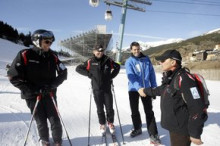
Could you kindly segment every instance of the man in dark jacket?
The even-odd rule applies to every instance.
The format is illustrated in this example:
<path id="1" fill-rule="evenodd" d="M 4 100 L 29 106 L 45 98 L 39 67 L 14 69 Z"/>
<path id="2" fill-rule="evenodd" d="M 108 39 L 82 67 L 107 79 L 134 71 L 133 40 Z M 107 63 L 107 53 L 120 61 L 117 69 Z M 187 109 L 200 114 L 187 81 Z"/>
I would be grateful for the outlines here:
<path id="1" fill-rule="evenodd" d="M 143 96 L 149 95 L 150 96 L 161 96 L 161 126 L 169 131 L 170 135 L 171 146 L 190 146 L 191 142 L 198 145 L 202 144 L 201 138 L 202 130 L 203 132 L 204 123 L 207 119 L 207 114 L 205 111 L 205 105 L 200 98 L 199 90 L 195 81 L 191 74 L 188 73 L 181 65 L 182 58 L 179 52 L 175 50 L 169 50 L 165 52 L 160 56 L 156 57 L 157 60 L 159 60 L 162 67 L 163 72 L 164 70 L 162 81 L 162 85 L 156 88 L 147 88 L 143 89 L 143 88 L 139 90 L 139 94 Z M 176 89 L 176 86 L 179 86 L 179 90 Z"/>
<path id="2" fill-rule="evenodd" d="M 8 72 L 8 76 L 10 81 L 13 85 L 21 90 L 21 97 L 26 100 L 27 105 L 30 109 L 32 114 L 38 95 L 41 95 L 41 98 L 37 107 L 36 113 L 34 114 L 34 118 L 36 121 L 41 144 L 46 146 L 50 145 L 49 140 L 49 132 L 48 128 L 47 119 L 50 121 L 53 140 L 55 145 L 57 146 L 61 145 L 62 141 L 62 126 L 54 105 L 50 96 L 51 91 L 52 92 L 56 102 L 56 94 L 57 88 L 63 81 L 67 79 L 67 71 L 66 67 L 62 64 L 55 53 L 50 48 L 51 45 L 55 38 L 52 32 L 50 31 L 40 29 L 35 31 L 32 36 L 32 40 L 34 47 L 30 49 L 25 49 L 20 51 L 12 63 L 10 68 Z"/>
<path id="3" fill-rule="evenodd" d="M 113 99 L 111 89 L 112 81 L 114 77 L 116 77 L 119 72 L 120 68 L 120 65 L 114 62 L 114 61 L 104 54 L 104 50 L 102 45 L 98 45 L 94 47 L 93 51 L 94 57 L 91 58 L 82 64 L 81 64 L 76 67 L 76 71 L 81 74 L 89 77 L 91 80 L 94 98 L 96 104 L 98 117 L 99 119 L 101 133 L 104 134 L 106 130 L 106 120 L 107 120 L 109 129 L 112 134 L 114 134 L 115 130 L 115 129 L 113 124 L 114 120 Z M 104 109 L 104 105 L 106 110 L 107 115 L 107 119 L 106 119 Z"/>

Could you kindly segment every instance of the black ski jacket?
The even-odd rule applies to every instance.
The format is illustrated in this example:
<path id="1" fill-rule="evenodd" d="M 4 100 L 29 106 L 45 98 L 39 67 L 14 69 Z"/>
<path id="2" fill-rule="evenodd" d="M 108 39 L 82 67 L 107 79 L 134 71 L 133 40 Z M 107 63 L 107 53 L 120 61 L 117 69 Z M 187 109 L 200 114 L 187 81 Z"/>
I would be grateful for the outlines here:
<path id="1" fill-rule="evenodd" d="M 38 48 L 33 47 L 35 48 L 21 50 L 17 55 L 15 59 L 14 59 L 8 72 L 8 76 L 10 81 L 13 85 L 21 90 L 21 98 L 26 99 L 36 98 L 36 97 L 39 93 L 41 88 L 47 86 L 53 89 L 54 95 L 55 97 L 56 95 L 56 89 L 63 81 L 67 79 L 67 70 L 66 68 L 58 58 L 54 51 L 50 50 L 47 52 L 43 52 Z"/>
<path id="2" fill-rule="evenodd" d="M 120 65 L 116 63 L 106 55 L 103 55 L 102 58 L 98 59 L 95 57 L 93 57 L 82 64 L 81 64 L 76 67 L 76 71 L 81 74 L 87 76 L 91 79 L 91 82 L 93 90 L 103 90 L 107 91 L 111 90 L 112 79 L 115 77 L 116 77 L 120 70 Z"/>
<path id="3" fill-rule="evenodd" d="M 166 75 L 163 76 L 162 81 L 162 85 L 155 88 L 147 88 L 143 91 L 147 94 L 145 95 L 154 96 L 161 96 L 161 123 L 162 127 L 172 132 L 181 133 L 179 134 L 190 136 L 195 138 L 199 138 L 203 131 L 204 123 L 207 119 L 207 114 L 205 111 L 204 113 L 205 105 L 195 92 L 199 92 L 196 83 L 191 76 L 185 72 L 184 69 L 178 68 L 173 72 L 169 71 Z M 174 87 L 175 83 L 175 79 L 177 75 L 181 76 L 180 77 L 179 84 L 181 84 L 180 89 L 176 90 Z M 178 73 L 179 71 L 183 71 L 180 75 Z"/>

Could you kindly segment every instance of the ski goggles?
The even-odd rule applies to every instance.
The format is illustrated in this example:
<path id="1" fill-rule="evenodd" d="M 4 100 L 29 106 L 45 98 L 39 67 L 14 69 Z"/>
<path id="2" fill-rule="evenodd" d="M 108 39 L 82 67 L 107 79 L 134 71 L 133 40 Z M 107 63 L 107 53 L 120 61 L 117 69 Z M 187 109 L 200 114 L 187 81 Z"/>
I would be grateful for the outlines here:
<path id="1" fill-rule="evenodd" d="M 48 32 L 45 32 L 41 34 L 41 38 L 45 40 L 50 40 L 54 41 L 55 39 L 53 33 L 50 31 L 46 31 Z"/>

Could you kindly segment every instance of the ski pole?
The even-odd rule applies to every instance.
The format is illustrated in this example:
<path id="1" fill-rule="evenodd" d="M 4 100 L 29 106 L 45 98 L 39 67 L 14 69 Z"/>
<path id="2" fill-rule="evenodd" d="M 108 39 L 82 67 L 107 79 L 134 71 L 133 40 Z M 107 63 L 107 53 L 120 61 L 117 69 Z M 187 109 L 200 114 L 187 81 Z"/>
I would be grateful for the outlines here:
<path id="1" fill-rule="evenodd" d="M 91 114 L 91 108 L 92 94 L 92 87 L 91 90 L 90 95 L 90 99 L 89 112 L 89 121 L 88 134 L 88 146 L 90 146 L 90 128 Z"/>
<path id="2" fill-rule="evenodd" d="M 34 116 L 35 115 L 38 104 L 42 97 L 42 96 L 40 93 L 37 97 L 37 100 L 34 107 L 31 119 L 29 127 L 25 138 L 24 145 L 25 146 L 27 142 L 28 137 L 30 130 L 33 120 Z"/>
<path id="3" fill-rule="evenodd" d="M 116 94 L 115 96 L 114 86 L 112 82 L 112 90 L 114 98 L 116 109 L 119 123 L 120 127 L 121 134 L 123 142 L 123 144 L 125 144 L 124 139 L 122 128 L 120 120 L 118 108 L 116 100 Z"/>
<path id="4" fill-rule="evenodd" d="M 72 143 L 71 142 L 68 134 L 64 123 L 59 112 L 58 108 L 54 99 L 53 93 L 51 92 L 50 91 L 50 96 L 52 100 L 58 115 L 62 123 L 67 137 L 70 144 L 70 146 L 72 146 Z"/>

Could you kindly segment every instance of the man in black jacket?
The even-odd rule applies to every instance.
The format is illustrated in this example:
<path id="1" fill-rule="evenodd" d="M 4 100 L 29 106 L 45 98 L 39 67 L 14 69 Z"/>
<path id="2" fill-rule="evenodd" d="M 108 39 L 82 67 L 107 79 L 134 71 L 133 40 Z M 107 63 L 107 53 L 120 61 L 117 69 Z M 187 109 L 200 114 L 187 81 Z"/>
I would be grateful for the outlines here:
<path id="1" fill-rule="evenodd" d="M 13 61 L 11 66 L 8 72 L 8 76 L 10 81 L 13 85 L 21 90 L 21 98 L 26 100 L 27 105 L 30 109 L 32 114 L 38 95 L 42 97 L 37 106 L 36 114 L 35 112 L 34 117 L 36 121 L 39 135 L 42 145 L 46 146 L 50 145 L 49 140 L 49 132 L 47 123 L 47 119 L 50 121 L 52 134 L 53 139 L 56 146 L 60 146 L 62 142 L 62 126 L 54 105 L 50 96 L 51 91 L 52 92 L 56 102 L 56 94 L 57 88 L 63 81 L 67 79 L 67 71 L 66 67 L 62 64 L 55 53 L 50 48 L 51 45 L 55 38 L 52 32 L 50 31 L 40 29 L 35 31 L 32 36 L 32 40 L 34 47 L 30 49 L 21 50 Z"/>
<path id="2" fill-rule="evenodd" d="M 143 89 L 143 88 L 139 90 L 139 94 L 143 96 L 149 95 L 150 96 L 161 96 L 161 126 L 169 131 L 170 135 L 171 146 L 190 146 L 191 142 L 198 145 L 202 144 L 201 138 L 202 130 L 203 132 L 204 123 L 207 119 L 207 114 L 205 111 L 206 108 L 204 103 L 202 102 L 198 88 L 194 78 L 187 72 L 185 68 L 182 68 L 181 64 L 182 58 L 179 52 L 175 50 L 168 50 L 160 56 L 156 57 L 157 60 L 159 60 L 162 67 L 163 72 L 164 70 L 162 81 L 162 85 L 156 88 L 147 88 Z M 179 86 L 179 90 L 176 89 L 176 86 Z"/>
<path id="3" fill-rule="evenodd" d="M 96 104 L 98 117 L 99 119 L 101 133 L 104 134 L 106 129 L 105 125 L 107 120 L 109 129 L 112 134 L 116 131 L 113 124 L 114 120 L 113 99 L 111 90 L 112 80 L 115 76 L 116 77 L 119 72 L 120 68 L 120 65 L 114 62 L 114 61 L 104 54 L 104 50 L 102 45 L 98 45 L 94 47 L 93 51 L 94 57 L 91 58 L 82 64 L 81 64 L 76 67 L 76 71 L 81 74 L 89 77 L 91 80 L 94 98 Z M 107 119 L 106 119 L 104 109 L 104 105 L 106 110 L 107 115 Z"/>

